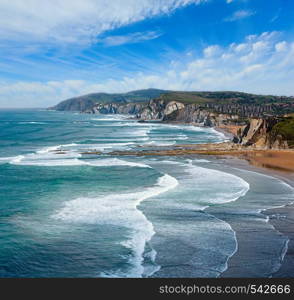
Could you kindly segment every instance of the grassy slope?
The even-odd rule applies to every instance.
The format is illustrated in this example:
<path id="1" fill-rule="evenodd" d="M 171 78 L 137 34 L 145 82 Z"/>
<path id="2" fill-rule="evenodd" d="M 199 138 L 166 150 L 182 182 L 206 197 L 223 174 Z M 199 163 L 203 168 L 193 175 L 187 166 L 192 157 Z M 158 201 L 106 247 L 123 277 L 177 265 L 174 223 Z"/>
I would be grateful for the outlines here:
<path id="1" fill-rule="evenodd" d="M 294 98 L 286 97 L 281 97 L 269 95 L 260 95 L 250 94 L 239 92 L 224 91 L 222 92 L 169 92 L 171 93 L 161 95 L 160 98 L 169 101 L 174 100 L 179 101 L 185 103 L 193 103 L 197 104 L 212 103 L 227 104 L 231 103 L 246 104 L 248 105 L 253 104 L 257 105 L 275 103 L 294 103 Z"/>

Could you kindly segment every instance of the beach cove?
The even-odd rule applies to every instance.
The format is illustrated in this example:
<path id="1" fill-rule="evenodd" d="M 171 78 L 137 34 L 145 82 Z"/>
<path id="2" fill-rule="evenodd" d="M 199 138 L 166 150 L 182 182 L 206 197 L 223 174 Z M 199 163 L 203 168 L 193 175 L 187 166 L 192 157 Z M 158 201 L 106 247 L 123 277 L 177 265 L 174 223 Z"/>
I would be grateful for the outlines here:
<path id="1" fill-rule="evenodd" d="M 223 277 L 290 277 L 293 267 L 287 267 L 292 260 L 293 238 L 291 234 L 293 191 L 291 173 L 275 169 L 262 169 L 236 157 L 243 157 L 243 153 L 215 153 L 216 149 L 208 149 L 211 153 L 199 153 L 195 147 L 214 145 L 208 147 L 219 147 L 224 143 L 229 143 L 227 136 L 213 129 L 180 124 L 140 123 L 125 116 L 115 115 L 91 115 L 46 111 L 17 110 L 5 112 L 1 119 L 0 175 L 2 179 L 0 194 L 2 213 L 1 233 L 4 241 L 0 256 L 2 277 Z M 25 262 L 30 258 L 35 262 L 29 265 Z"/>

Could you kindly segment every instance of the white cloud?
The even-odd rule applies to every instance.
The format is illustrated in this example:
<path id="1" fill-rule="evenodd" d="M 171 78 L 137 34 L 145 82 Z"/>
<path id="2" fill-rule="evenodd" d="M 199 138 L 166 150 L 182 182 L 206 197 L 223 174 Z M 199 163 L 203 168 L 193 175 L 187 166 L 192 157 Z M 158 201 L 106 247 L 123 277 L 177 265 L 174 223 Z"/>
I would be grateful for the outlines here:
<path id="1" fill-rule="evenodd" d="M 203 52 L 204 56 L 207 57 L 212 57 L 218 55 L 220 53 L 221 49 L 218 45 L 212 45 L 214 46 L 210 46 L 204 49 Z"/>
<path id="2" fill-rule="evenodd" d="M 278 32 L 267 32 L 260 35 L 250 35 L 240 44 L 234 43 L 225 47 L 215 45 L 205 48 L 201 56 L 192 58 L 186 63 L 177 62 L 165 67 L 166 71 L 154 74 L 137 73 L 117 80 L 109 79 L 98 83 L 79 80 L 55 81 L 42 83 L 38 82 L 20 82 L 10 83 L 0 82 L 0 107 L 19 106 L 42 107 L 52 105 L 64 99 L 75 96 L 93 92 L 123 92 L 138 89 L 152 87 L 175 90 L 235 90 L 255 93 L 285 95 L 293 95 L 294 61 L 294 42 L 285 41 Z"/>
<path id="3" fill-rule="evenodd" d="M 278 52 L 282 52 L 287 50 L 288 48 L 288 43 L 285 41 L 281 41 L 283 42 L 278 42 L 275 46 L 276 51 Z"/>
<path id="4" fill-rule="evenodd" d="M 97 39 L 97 42 L 103 43 L 104 45 L 109 46 L 117 46 L 125 44 L 130 44 L 137 43 L 143 41 L 156 39 L 162 35 L 162 33 L 157 31 L 147 31 L 145 32 L 138 32 L 132 33 L 125 35 L 117 35 L 109 36 L 103 39 Z"/>
<path id="5" fill-rule="evenodd" d="M 227 22 L 231 22 L 239 20 L 246 18 L 247 18 L 256 14 L 257 13 L 251 10 L 239 10 L 237 11 L 236 11 L 230 16 L 224 19 Z"/>
<path id="6" fill-rule="evenodd" d="M 179 8 L 193 3 L 198 4 L 207 0 L 122 0 L 49 0 L 12 0 L 0 0 L 0 40 L 5 41 L 11 41 L 26 42 L 33 41 L 51 43 L 90 43 L 98 35 L 106 31 L 159 15 L 164 14 L 168 14 Z"/>

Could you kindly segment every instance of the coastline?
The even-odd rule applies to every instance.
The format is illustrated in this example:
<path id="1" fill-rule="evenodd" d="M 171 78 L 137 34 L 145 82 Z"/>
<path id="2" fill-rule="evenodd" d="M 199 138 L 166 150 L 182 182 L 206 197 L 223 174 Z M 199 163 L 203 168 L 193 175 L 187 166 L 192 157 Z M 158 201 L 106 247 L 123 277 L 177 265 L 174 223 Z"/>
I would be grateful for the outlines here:
<path id="1" fill-rule="evenodd" d="M 151 149 L 154 151 L 143 151 L 145 155 L 169 155 L 173 156 L 184 155 L 199 155 L 207 157 L 212 156 L 218 159 L 224 159 L 227 164 L 232 167 L 242 169 L 259 173 L 279 179 L 294 188 L 294 151 L 289 149 L 271 150 L 272 149 L 264 150 L 241 146 L 231 143 L 227 143 L 196 145 L 179 145 L 162 149 Z M 272 225 L 274 229 L 288 239 L 285 246 L 280 268 L 271 276 L 276 278 L 287 277 L 293 277 L 294 263 L 294 202 L 281 207 L 266 209 L 260 213 L 264 215 L 268 218 L 268 223 Z M 227 263 L 227 269 L 222 273 L 220 277 L 235 277 L 234 268 L 231 268 L 235 261 L 238 264 L 242 259 L 241 255 L 247 256 L 249 252 L 241 254 L 237 249 L 235 254 L 230 257 Z M 228 139 L 231 141 L 239 127 L 229 128 L 225 127 L 214 127 L 214 130 L 221 132 Z M 239 234 L 239 227 L 233 227 L 237 237 Z M 140 155 L 138 152 L 136 155 Z"/>
<path id="2" fill-rule="evenodd" d="M 293 203 L 290 203 L 282 207 L 272 208 L 266 209 L 260 213 L 268 217 L 268 223 L 272 225 L 275 230 L 289 239 L 285 247 L 285 251 L 281 266 L 272 276 L 274 278 L 286 278 L 293 277 L 294 263 L 294 196 L 293 199 Z M 259 173 L 279 179 L 289 185 L 294 189 L 294 173 L 285 171 L 277 170 L 265 167 L 252 165 L 250 161 L 246 160 L 242 157 L 222 157 L 228 165 L 235 168 L 242 169 Z M 219 277 L 236 277 L 233 268 L 234 264 L 241 260 L 244 253 L 237 252 L 228 261 L 228 269 Z M 237 236 L 240 230 L 237 226 L 233 228 Z M 220 155 L 218 158 L 221 159 Z"/>
<path id="3" fill-rule="evenodd" d="M 232 151 L 229 155 L 235 156 L 240 159 L 248 161 L 251 165 L 257 167 L 259 171 L 266 170 L 267 173 L 271 171 L 276 175 L 284 177 L 280 179 L 282 179 L 290 182 L 294 181 L 294 150 L 286 149 L 273 150 L 271 149 L 264 150 L 252 149 L 250 146 L 247 152 L 245 147 L 241 147 L 239 152 L 238 150 Z M 241 126 L 233 126 L 223 126 L 215 127 L 214 129 L 223 133 L 224 135 L 232 140 Z"/>
<path id="4" fill-rule="evenodd" d="M 137 150 L 119 151 L 115 151 L 108 153 L 109 155 L 120 156 L 170 156 L 193 155 L 215 156 L 232 157 L 237 157 L 248 161 L 257 167 L 261 167 L 275 171 L 287 172 L 293 181 L 294 175 L 290 176 L 294 171 L 294 150 L 274 150 L 270 149 L 268 150 L 244 148 L 244 146 L 240 146 L 229 142 L 224 143 L 212 144 L 192 144 L 169 146 L 146 146 Z M 101 154 L 101 152 L 95 151 L 93 152 L 86 152 L 81 154 Z"/>
<path id="5" fill-rule="evenodd" d="M 227 164 L 233 167 L 252 171 L 277 178 L 281 180 L 292 187 L 294 193 L 294 151 L 288 150 L 249 150 L 245 151 L 232 151 L 232 153 L 224 154 L 224 157 L 220 155 L 215 156 L 221 158 L 225 158 L 226 164 Z M 288 238 L 288 239 L 285 245 L 283 257 L 280 268 L 271 276 L 274 278 L 286 278 L 293 277 L 294 263 L 294 196 L 293 198 L 293 202 L 282 207 L 266 209 L 260 213 L 268 217 L 268 223 L 272 225 L 274 229 Z M 231 267 L 235 259 L 238 261 L 243 260 L 237 252 L 228 260 L 227 270 L 222 273 L 220 277 L 234 277 L 234 272 Z M 213 129 L 221 132 L 228 138 L 232 139 L 238 128 L 217 127 Z M 238 237 L 238 229 L 234 228 L 234 229 Z M 239 256 L 234 257 L 235 254 Z"/>
<path id="6" fill-rule="evenodd" d="M 231 156 L 227 156 L 226 163 L 234 167 L 240 168 L 260 173 L 277 178 L 281 180 L 292 187 L 294 193 L 294 152 L 290 150 L 289 151 L 277 150 L 266 150 L 262 151 L 249 151 L 246 153 L 232 153 Z M 285 245 L 285 252 L 281 263 L 281 267 L 271 276 L 274 278 L 286 278 L 293 277 L 294 263 L 294 196 L 293 198 L 293 202 L 281 207 L 267 209 L 261 212 L 263 214 L 268 217 L 268 222 L 279 232 L 288 238 L 288 240 Z M 230 260 L 229 258 L 227 270 L 223 273 L 221 277 L 229 277 L 233 275 L 230 269 Z M 214 128 L 217 130 L 232 137 L 234 133 L 226 128 Z"/>
<path id="7" fill-rule="evenodd" d="M 140 146 L 136 149 L 124 151 L 115 151 L 107 153 L 106 156 L 189 156 L 200 155 L 206 157 L 212 157 L 225 160 L 226 164 L 232 167 L 260 173 L 280 179 L 285 182 L 294 186 L 294 150 L 262 150 L 243 146 L 229 142 L 222 142 L 213 144 L 191 144 L 168 146 Z M 279 270 L 272 277 L 293 277 L 294 263 L 294 232 L 291 232 L 291 222 L 294 223 L 294 203 L 285 207 L 266 209 L 260 213 L 268 217 L 268 222 L 274 227 L 276 231 L 284 235 L 289 239 L 282 264 Z M 233 264 L 237 265 L 245 261 L 245 257 L 248 257 L 248 248 L 246 253 L 237 251 L 234 255 L 229 258 L 227 268 L 219 277 L 238 277 L 234 272 L 234 268 L 231 268 Z M 232 139 L 233 133 L 223 128 L 212 128 L 222 133 L 228 139 Z M 242 238 L 242 229 L 230 224 L 238 237 L 240 234 L 243 244 L 246 243 L 246 239 Z M 96 151 L 80 153 L 88 155 L 106 155 L 101 152 Z M 242 260 L 242 254 L 246 254 Z"/>
<path id="8" fill-rule="evenodd" d="M 211 251 L 210 257 L 219 259 L 223 255 L 219 251 L 215 251 L 215 249 L 224 249 L 227 250 L 226 245 L 233 245 L 232 250 L 235 245 L 239 247 L 239 245 L 244 246 L 244 244 L 248 243 L 248 248 L 251 247 L 251 252 L 247 252 L 247 255 L 238 261 L 238 258 L 240 258 L 239 248 L 235 247 L 237 252 L 227 252 L 229 254 L 221 261 L 225 267 L 220 269 L 220 272 L 213 276 L 227 276 L 232 277 L 238 273 L 230 267 L 234 259 L 236 263 L 235 266 L 238 265 L 240 268 L 237 269 L 243 271 L 239 273 L 241 278 L 249 274 L 251 275 L 251 269 L 244 267 L 244 262 L 248 262 L 249 265 L 250 259 L 256 253 L 257 260 L 263 257 L 263 253 L 266 258 L 267 253 L 264 254 L 263 250 L 271 249 L 270 244 L 265 244 L 264 241 L 271 241 L 273 249 L 276 249 L 275 244 L 278 244 L 280 247 L 276 257 L 279 259 L 282 253 L 283 254 L 283 245 L 280 247 L 280 239 L 275 239 L 275 236 L 270 239 L 270 237 L 274 235 L 262 237 L 263 233 L 266 233 L 266 231 L 262 231 L 263 228 L 260 228 L 256 224 L 257 222 L 245 214 L 240 210 L 240 216 L 242 216 L 242 223 L 244 227 L 246 227 L 246 230 L 249 232 L 247 236 L 244 235 L 245 228 L 243 228 L 243 232 L 238 232 L 238 222 L 240 222 L 240 218 L 238 214 L 238 209 L 236 211 L 234 205 L 240 205 L 241 209 L 247 206 L 242 206 L 242 197 L 239 202 L 238 199 L 236 201 L 232 201 L 223 205 L 212 205 L 208 207 L 208 216 L 211 211 L 212 218 L 222 220 L 230 226 L 232 230 L 229 230 L 229 234 L 232 237 L 234 236 L 237 243 L 224 243 L 225 235 L 221 239 L 222 233 L 210 236 L 210 240 L 213 241 L 210 247 L 204 247 L 204 254 L 208 253 L 206 249 Z M 229 173 L 234 174 L 242 178 L 243 174 L 244 178 L 243 179 L 248 181 L 254 191 L 254 186 L 250 184 L 256 179 L 249 180 L 251 176 L 254 178 L 258 177 L 247 172 L 241 170 L 246 168 L 260 173 L 264 172 L 272 176 L 283 176 L 284 171 L 271 168 L 270 169 L 261 168 L 250 163 L 250 160 L 244 159 L 244 151 L 233 148 L 236 146 L 231 143 L 207 144 L 205 145 L 175 145 L 172 146 L 162 146 L 160 147 L 149 146 L 149 145 L 142 145 L 137 148 L 127 148 L 131 150 L 129 152 L 125 151 L 125 155 L 136 155 L 136 151 L 141 154 L 137 154 L 137 155 L 145 155 L 145 151 L 150 153 L 150 155 L 165 155 L 166 151 L 171 151 L 172 155 L 179 155 L 180 161 L 187 158 L 195 159 L 195 163 L 198 167 L 197 159 L 200 158 L 199 163 L 199 168 L 213 169 L 215 167 L 216 170 L 227 172 L 229 176 Z M 72 177 L 67 177 L 70 178 L 70 181 L 74 183 L 73 187 L 72 186 L 68 186 L 70 190 L 72 187 L 73 190 L 72 192 L 72 197 L 70 193 L 70 199 L 80 199 L 80 198 L 76 198 L 79 193 L 85 190 L 85 193 L 88 193 L 90 189 L 92 192 L 93 185 L 95 185 L 98 180 L 101 180 L 101 184 L 103 188 L 104 172 L 96 171 L 96 168 L 88 168 L 84 174 L 82 171 L 75 167 L 69 170 L 69 166 L 86 164 L 91 165 L 91 161 L 83 160 L 89 158 L 89 159 L 94 158 L 94 161 L 97 156 L 102 158 L 102 160 L 109 156 L 109 152 L 103 150 L 98 153 L 95 148 L 87 148 L 84 149 L 93 149 L 93 153 L 88 154 L 94 154 L 94 157 L 82 157 L 81 162 L 74 157 L 81 157 L 78 154 L 82 152 L 84 148 L 72 142 L 76 141 L 77 136 L 70 136 L 70 140 L 60 142 L 60 138 L 57 139 L 58 146 L 54 146 L 52 144 L 45 145 L 49 147 L 42 147 L 39 144 L 35 151 L 33 157 L 35 160 L 32 160 L 32 155 L 24 157 L 23 163 L 26 164 L 38 165 L 39 162 L 39 167 L 35 168 L 36 172 L 39 170 L 41 175 L 34 175 L 36 173 L 32 172 L 33 175 L 38 179 L 42 174 L 48 174 L 43 172 L 50 172 L 50 169 L 46 167 L 59 165 L 59 166 L 65 166 L 64 173 L 62 168 L 60 168 L 60 173 L 56 174 L 57 177 L 62 176 L 72 176 L 77 178 L 82 178 L 81 185 L 76 187 L 75 179 L 71 179 Z M 177 236 L 182 237 L 185 233 L 187 242 L 190 242 L 193 235 L 193 233 L 201 232 L 200 227 L 201 226 L 201 218 L 206 218 L 207 214 L 203 214 L 202 212 L 197 212 L 197 207 L 188 206 L 181 216 L 181 212 L 180 211 L 173 210 L 174 214 L 171 214 L 172 224 L 176 226 L 181 225 L 180 218 L 182 217 L 185 222 L 182 222 L 183 226 L 178 233 L 180 234 Z M 290 223 L 285 223 L 285 217 L 279 217 L 280 215 L 284 215 L 285 208 L 281 208 L 281 211 L 269 210 L 269 220 L 277 230 L 288 236 L 288 232 L 291 227 L 289 225 Z M 165 219 L 165 215 L 168 212 L 164 209 L 164 206 L 158 205 L 157 207 L 155 202 L 149 205 L 151 213 L 150 215 L 152 217 L 152 210 L 154 219 L 158 218 L 159 221 L 159 227 L 163 229 L 163 231 L 167 229 L 168 232 L 170 230 L 172 232 L 175 227 L 164 227 L 164 223 L 160 223 Z M 142 174 L 144 181 L 139 181 L 140 184 L 143 183 L 144 187 L 149 187 L 149 181 L 147 182 L 145 180 L 147 172 L 153 175 L 152 170 L 145 168 L 127 168 L 127 173 L 124 174 L 128 175 L 123 180 L 124 188 L 129 180 L 127 178 L 131 178 L 130 174 Z M 293 274 L 290 273 L 291 272 L 293 273 L 293 266 L 290 269 L 285 269 L 291 259 L 290 251 L 294 252 L 291 249 L 293 249 L 293 243 L 290 241 L 288 243 L 288 251 L 285 253 L 284 262 L 287 260 L 287 263 L 283 263 L 283 269 L 281 268 L 280 273 L 274 276 L 283 277 L 293 277 Z M 83 200 L 83 206 L 80 206 L 80 200 L 71 202 L 65 201 L 65 203 L 73 203 L 73 215 L 70 218 L 75 221 L 80 215 L 80 211 L 86 214 L 92 203 Z M 261 206 L 263 208 L 269 207 L 267 204 L 268 197 L 266 196 L 264 199 L 263 195 L 267 195 L 269 193 L 276 196 L 283 195 L 278 193 L 281 190 L 277 189 L 277 193 L 274 192 L 274 188 L 271 188 L 271 184 L 265 184 L 261 194 L 260 203 L 262 199 L 264 205 Z M 204 190 L 209 192 L 210 188 L 213 188 L 213 185 L 218 182 L 227 182 L 222 180 L 222 176 L 219 177 L 210 173 L 209 177 L 210 183 Z M 189 251 L 188 243 L 183 243 L 182 249 L 184 252 L 191 251 L 195 259 L 201 258 L 201 254 L 191 248 Z M 198 172 L 197 167 L 194 174 L 194 172 L 189 173 L 190 182 L 189 182 L 190 186 L 194 187 L 195 183 L 197 182 Z M 169 174 L 168 171 L 175 172 L 175 174 L 178 172 L 176 165 L 171 164 L 167 167 L 165 166 L 161 172 Z M 271 227 L 270 230 L 275 231 L 268 223 L 266 218 L 260 212 L 258 217 L 265 226 L 264 227 Z M 73 131 L 73 128 L 88 128 L 88 125 L 71 125 L 67 128 L 68 132 Z M 16 164 L 16 166 L 13 163 L 8 166 L 13 169 L 18 168 L 20 170 L 22 169 L 27 172 L 26 170 L 30 170 L 26 167 L 23 168 Z M 41 127 L 47 128 L 46 123 L 40 125 L 29 123 L 32 119 L 30 114 L 28 119 L 28 124 L 32 124 L 27 126 L 41 126 Z M 121 186 L 115 185 L 117 189 L 113 189 L 113 186 L 111 187 L 111 193 L 121 192 Z M 90 131 L 94 140 L 99 136 L 99 129 L 97 134 L 97 130 Z M 179 246 L 179 243 L 176 244 L 171 244 L 173 246 L 171 248 L 163 247 L 168 250 L 166 253 L 171 250 L 171 252 Z M 292 172 L 285 172 L 286 177 L 284 181 L 288 180 L 291 181 Z M 181 191 L 175 198 L 181 202 L 186 198 L 182 197 Z M 103 164 L 103 161 L 101 163 L 102 166 L 111 166 L 112 163 L 114 163 L 114 166 L 117 161 L 110 161 L 110 165 L 106 159 L 106 164 Z M 179 174 L 185 176 L 186 173 L 188 173 L 186 169 L 185 163 L 183 168 Z M 258 251 L 252 246 L 251 241 L 255 240 L 255 243 L 259 243 Z M 159 209 L 163 212 L 163 218 L 158 218 L 157 213 Z M 196 194 L 190 192 L 192 204 L 196 197 Z M 207 229 L 203 230 L 203 236 L 205 238 L 209 235 L 207 231 L 210 231 Z M 148 207 L 148 201 L 142 201 L 140 207 L 144 207 L 145 204 Z M 111 138 L 120 139 L 121 131 L 118 130 L 118 135 Z M 140 180 L 141 175 L 134 176 L 135 178 L 131 182 L 135 182 L 135 180 Z M 167 202 L 165 200 L 171 200 L 172 198 L 167 195 L 166 199 L 163 198 L 162 203 Z M 184 273 L 187 272 L 187 268 L 183 267 L 183 276 L 187 276 L 188 273 Z M 234 180 L 226 187 L 229 192 L 231 189 L 230 184 L 234 185 Z M 56 204 L 59 208 L 59 197 L 51 197 L 56 199 Z M 116 210 L 114 210 L 113 219 L 117 220 Z M 273 207 L 275 199 L 278 199 L 274 197 L 271 202 L 270 206 Z M 64 164 L 64 156 L 69 158 L 67 161 L 67 164 Z M 108 177 L 104 186 L 107 186 L 108 180 L 110 182 L 109 178 L 114 178 L 114 177 Z M 176 256 L 181 257 L 179 247 Z M 165 157 L 158 157 L 160 161 L 166 159 Z M 251 264 L 251 268 L 254 270 L 254 266 L 256 265 L 256 269 L 258 265 Z M 170 135 L 172 139 L 174 139 L 173 130 Z M 195 238 L 195 242 L 203 241 L 200 239 Z M 119 177 L 121 172 L 113 173 L 115 177 L 117 173 Z M 222 148 L 223 144 L 228 148 L 224 150 Z M 134 166 L 134 162 L 130 162 L 129 166 Z M 97 218 L 95 211 L 96 206 L 93 206 L 95 216 Z M 62 269 L 56 269 L 58 272 L 63 272 Z M 178 161 L 177 157 L 169 157 Z M 97 263 L 95 261 L 94 268 L 96 270 Z M 127 127 L 128 131 L 132 131 L 132 128 Z M 130 140 L 132 137 L 135 139 L 136 135 L 131 135 Z M 107 227 L 106 235 L 110 234 Z M 220 152 L 220 155 L 214 155 L 214 153 Z M 195 271 L 198 267 L 192 265 Z M 151 162 L 152 165 L 153 157 L 150 156 Z M 171 186 L 170 182 L 167 182 L 167 186 Z M 105 198 L 109 206 L 109 199 Z M 157 223 L 152 221 L 150 218 L 152 225 Z M 83 248 L 81 249 L 81 255 L 85 249 Z M 201 158 L 207 158 L 209 161 L 206 161 Z M 64 198 L 62 194 L 60 197 L 64 201 Z M 211 226 L 211 223 L 206 224 L 208 225 L 207 228 Z M 109 176 L 112 175 L 112 171 L 109 172 Z M 23 177 L 23 174 L 19 172 L 19 175 Z M 150 180 L 150 186 L 154 183 Z M 33 214 L 32 219 L 34 221 L 35 216 Z M 40 217 L 36 215 L 36 221 Z M 217 190 L 218 185 L 215 186 L 215 190 Z M 71 121 L 70 124 L 77 124 Z M 102 140 L 105 137 L 101 134 Z M 201 155 L 197 155 L 197 152 L 200 152 Z M 46 168 L 39 168 L 44 165 Z M 96 212 L 99 212 L 99 205 Z M 252 229 L 256 229 L 255 232 L 251 231 Z M 85 141 L 87 141 L 88 137 L 85 137 Z M 200 188 L 199 195 L 201 195 L 201 189 Z M 275 254 L 273 250 L 270 254 Z M 97 162 L 96 166 L 99 166 L 99 163 Z M 76 203 L 79 207 L 76 209 Z M 291 206 L 292 212 L 294 212 L 293 208 Z M 267 213 L 268 211 L 263 211 L 263 213 Z M 96 253 L 95 247 L 92 247 Z M 43 209 L 50 212 L 51 210 Z M 208 130 L 211 134 L 212 130 Z M 13 157 L 8 160 L 10 162 Z M 189 215 L 191 218 L 189 223 Z M 159 229 L 159 237 L 161 232 Z M 95 244 L 97 241 L 95 236 Z M 138 159 L 140 161 L 141 159 L 139 156 Z M 154 161 L 157 161 L 157 158 L 154 159 Z M 137 162 L 137 159 L 134 159 L 135 162 Z M 38 193 L 35 193 L 38 198 Z M 118 205 L 121 205 L 118 200 Z M 42 205 L 42 208 L 47 208 Z M 197 215 L 197 218 L 194 218 L 195 215 Z M 235 274 L 232 273 L 232 271 L 235 271 Z M 113 205 L 114 209 L 116 204 Z M 230 220 L 233 225 L 231 226 Z M 203 245 L 200 243 L 201 248 Z M 220 136 L 223 139 L 223 135 Z M 284 150 L 283 153 L 287 153 Z M 124 157 L 121 157 L 122 161 Z M 127 161 L 128 157 L 125 157 Z M 286 201 L 280 203 L 286 203 Z M 103 241 L 103 235 L 101 241 Z M 182 266 L 179 266 L 179 270 Z M 208 260 L 209 263 L 212 261 Z M 191 152 L 192 154 L 187 154 Z M 53 168 L 54 173 L 56 173 Z M 84 177 L 79 177 L 84 175 Z M 251 202 L 246 202 L 251 204 Z M 61 207 L 61 212 L 62 212 L 62 207 Z M 85 209 L 85 211 L 80 209 Z M 291 210 L 288 209 L 287 212 Z M 92 215 L 90 215 L 89 220 Z M 288 221 L 288 216 L 286 216 Z M 239 239 L 241 243 L 239 244 Z M 173 264 L 172 257 L 171 260 Z M 215 140 L 219 141 L 220 139 Z M 92 165 L 95 165 L 95 162 Z M 7 166 L 4 166 L 5 169 Z M 185 188 L 185 185 L 182 186 Z M 27 196 L 30 197 L 30 194 Z M 213 214 L 214 211 L 216 214 Z M 252 219 L 254 222 L 251 222 Z M 280 226 L 280 229 L 277 228 Z M 55 255 L 53 252 L 52 255 Z M 77 270 L 78 273 L 80 270 Z M 233 277 L 238 277 L 238 276 Z"/>
<path id="9" fill-rule="evenodd" d="M 246 151 L 232 151 L 232 153 L 226 154 L 224 156 L 227 164 L 233 167 L 252 171 L 277 178 L 281 180 L 292 187 L 294 193 L 294 150 L 248 150 Z M 288 240 L 285 245 L 285 252 L 281 263 L 281 267 L 271 276 L 274 278 L 286 278 L 293 277 L 294 263 L 294 195 L 293 197 L 293 202 L 282 207 L 266 209 L 260 213 L 264 215 L 268 218 L 268 223 L 272 225 L 276 230 L 288 238 Z M 216 127 L 214 129 L 223 133 L 227 137 L 232 139 L 238 128 L 229 128 L 225 127 Z M 233 261 L 233 255 L 228 261 L 227 270 L 219 277 L 234 277 L 234 272 L 231 268 Z M 238 235 L 238 231 L 235 227 L 236 235 Z M 221 158 L 223 156 L 219 155 L 215 157 Z M 235 257 L 236 261 L 241 257 Z"/>

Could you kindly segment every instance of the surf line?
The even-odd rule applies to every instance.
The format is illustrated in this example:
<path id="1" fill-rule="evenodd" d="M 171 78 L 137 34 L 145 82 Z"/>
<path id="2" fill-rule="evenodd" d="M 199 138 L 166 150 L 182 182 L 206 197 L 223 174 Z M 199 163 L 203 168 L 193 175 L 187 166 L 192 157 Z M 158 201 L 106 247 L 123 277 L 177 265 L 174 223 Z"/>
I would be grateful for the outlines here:
<path id="1" fill-rule="evenodd" d="M 67 222 L 93 224 L 109 224 L 127 228 L 131 231 L 126 238 L 121 244 L 125 247 L 132 250 L 132 254 L 128 260 L 130 267 L 124 273 L 120 270 L 116 270 L 99 274 L 100 277 L 148 277 L 160 269 L 160 266 L 155 266 L 146 273 L 144 265 L 144 255 L 146 246 L 155 233 L 153 225 L 139 208 L 139 206 L 144 200 L 158 196 L 163 193 L 167 192 L 174 188 L 179 184 L 176 178 L 164 173 L 160 173 L 160 176 L 154 185 L 142 191 L 120 194 L 112 194 L 100 197 L 88 198 L 79 198 L 65 202 L 63 207 L 50 217 L 63 222 Z M 155 263 L 156 252 L 153 248 L 152 251 L 151 261 Z"/>

